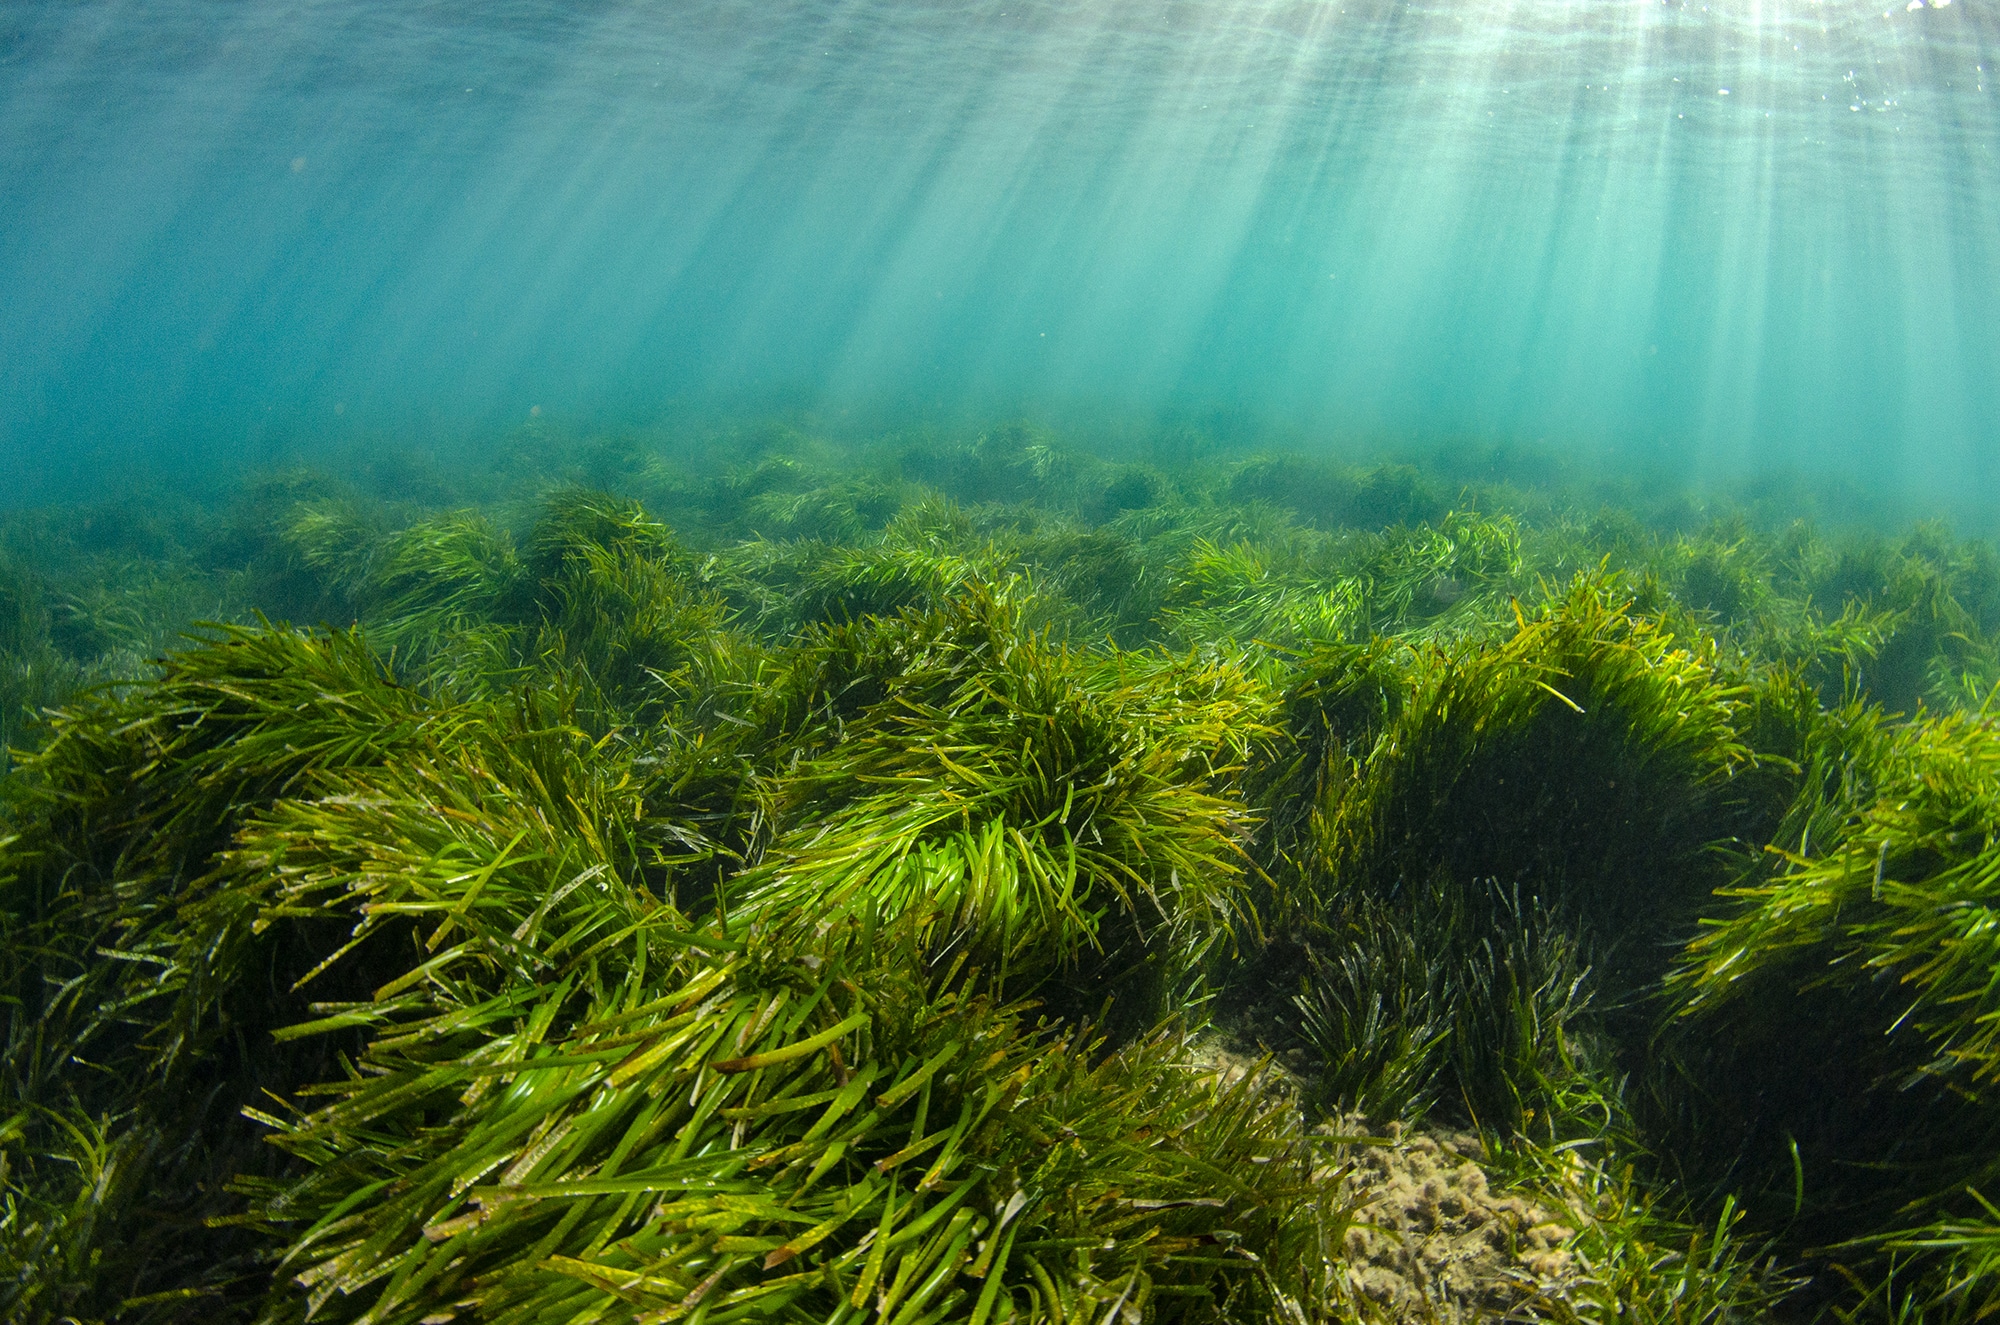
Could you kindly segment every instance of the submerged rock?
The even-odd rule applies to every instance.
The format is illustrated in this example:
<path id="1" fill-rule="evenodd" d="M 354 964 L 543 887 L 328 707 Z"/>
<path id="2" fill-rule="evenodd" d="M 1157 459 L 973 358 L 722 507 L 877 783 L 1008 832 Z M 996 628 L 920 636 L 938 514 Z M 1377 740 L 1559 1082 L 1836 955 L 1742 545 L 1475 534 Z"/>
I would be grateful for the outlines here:
<path id="1" fill-rule="evenodd" d="M 1360 1119 L 1344 1119 L 1340 1126 L 1340 1161 L 1327 1171 L 1357 1202 L 1355 1221 L 1345 1238 L 1349 1278 L 1360 1295 L 1395 1320 L 1472 1320 L 1507 1315 L 1539 1300 L 1559 1295 L 1578 1270 L 1567 1245 L 1574 1233 L 1574 1215 L 1550 1211 L 1530 1198 L 1495 1184 L 1481 1161 L 1485 1150 L 1476 1135 L 1406 1130 L 1394 1123 L 1373 1135 Z"/>
<path id="2" fill-rule="evenodd" d="M 1314 1177 L 1339 1188 L 1342 1204 L 1354 1212 L 1343 1242 L 1345 1272 L 1358 1306 L 1367 1316 L 1399 1323 L 1521 1318 L 1536 1305 L 1563 1298 L 1581 1271 L 1570 1248 L 1581 1212 L 1554 1209 L 1496 1180 L 1486 1166 L 1486 1146 L 1475 1133 L 1410 1129 L 1395 1121 L 1379 1128 L 1351 1114 L 1313 1129 L 1327 1142 L 1325 1161 Z M 1250 1057 L 1216 1038 L 1197 1042 L 1195 1065 L 1232 1084 L 1260 1072 L 1270 1091 L 1299 1099 L 1299 1079 L 1278 1062 Z"/>

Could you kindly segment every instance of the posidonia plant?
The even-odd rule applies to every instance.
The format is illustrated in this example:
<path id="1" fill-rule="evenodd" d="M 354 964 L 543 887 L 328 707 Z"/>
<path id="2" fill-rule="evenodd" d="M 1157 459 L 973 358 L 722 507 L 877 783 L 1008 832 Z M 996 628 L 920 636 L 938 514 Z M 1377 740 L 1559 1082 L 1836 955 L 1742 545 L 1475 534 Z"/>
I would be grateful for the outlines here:
<path id="1" fill-rule="evenodd" d="M 0 723 L 18 749 L 0 852 L 0 1303 L 11 1320 L 882 1322 L 1344 1320 L 1381 1314 L 1348 1271 L 1358 1202 L 1323 1131 L 1398 1122 L 1480 1130 L 1491 1169 L 1572 1222 L 1567 1281 L 1520 1288 L 1515 1314 L 1547 1320 L 1979 1319 L 2000 1297 L 1992 880 L 2000 761 L 1986 702 L 2000 589 L 1992 553 L 1928 527 L 1888 540 L 1720 513 L 1698 520 L 1434 469 L 1293 460 L 1101 461 L 1038 428 L 997 427 L 971 440 L 897 438 L 851 450 L 792 428 L 714 441 L 705 469 L 609 447 L 579 472 L 466 472 L 421 501 L 296 474 L 160 519 L 11 520 L 0 612 Z M 1228 1035 L 1254 1062 L 1226 1071 L 1201 1033 Z M 235 620 L 164 648 L 199 615 Z"/>
<path id="2" fill-rule="evenodd" d="M 35 761 L 34 818 L 9 844 L 10 1092 L 26 1181 L 13 1244 L 25 1314 L 169 1315 L 209 1298 L 276 1320 L 301 1312 L 417 1320 L 467 1307 L 496 1318 L 636 1303 L 649 1312 L 844 1318 L 855 1313 L 1066 1316 L 1088 1308 L 1209 1315 L 1254 1303 L 1317 1316 L 1337 1309 L 1342 1211 L 1295 1111 L 1258 1083 L 1197 1072 L 1170 1008 L 1127 1019 L 1115 1051 L 1082 1023 L 1044 1024 L 1008 998 L 1093 970 L 1183 979 L 1232 921 L 1245 812 L 1226 794 L 1247 737 L 1245 682 L 1200 666 L 1084 659 L 1020 629 L 997 599 L 950 612 L 854 626 L 789 658 L 813 698 L 787 710 L 784 685 L 742 695 L 793 715 L 764 726 L 714 711 L 766 770 L 734 788 L 778 825 L 759 854 L 717 867 L 703 740 L 588 730 L 564 659 L 504 694 L 400 685 L 354 636 L 239 629 L 173 659 L 160 680 L 77 709 Z M 946 801 L 882 853 L 869 843 L 906 761 L 943 761 L 905 779 Z M 496 1145 L 475 1168 L 504 1188 L 539 1173 L 556 1188 L 441 1240 L 485 1189 L 459 1181 Z M 674 906 L 688 869 L 712 879 L 703 914 Z M 56 1099 L 110 1121 L 101 1142 L 47 1107 Z M 837 757 L 850 759 L 859 799 L 823 785 Z M 117 1186 L 99 1175 L 140 1151 L 143 1173 Z M 601 1208 L 571 1198 L 624 1174 Z M 967 772 L 955 798 L 931 786 L 947 767 Z M 164 1209 L 180 1235 L 150 1233 Z M 83 1173 L 89 1146 L 113 1158 Z M 89 1193 L 66 1212 L 55 1193 Z"/>
<path id="3" fill-rule="evenodd" d="M 1819 1253 L 1864 1279 L 1894 1263 L 1900 1301 L 1912 1290 L 1939 1290 L 1934 1310 L 1975 1319 L 1992 1301 L 1983 1269 L 1992 1209 L 1983 1196 L 2000 1172 L 2000 1116 L 1993 1111 L 1991 1084 L 2000 1070 L 1993 1023 L 1994 979 L 2000 963 L 1989 920 L 2000 877 L 1993 841 L 2000 826 L 2000 738 L 1983 715 L 1960 714 L 1878 738 L 1873 778 L 1848 805 L 1848 817 L 1801 849 L 1785 850 L 1773 878 L 1741 889 L 1689 949 L 1670 982 L 1678 1017 L 1672 1035 L 1685 1061 L 1711 1083 L 1689 1119 L 1764 1201 L 1778 1208 Z"/>

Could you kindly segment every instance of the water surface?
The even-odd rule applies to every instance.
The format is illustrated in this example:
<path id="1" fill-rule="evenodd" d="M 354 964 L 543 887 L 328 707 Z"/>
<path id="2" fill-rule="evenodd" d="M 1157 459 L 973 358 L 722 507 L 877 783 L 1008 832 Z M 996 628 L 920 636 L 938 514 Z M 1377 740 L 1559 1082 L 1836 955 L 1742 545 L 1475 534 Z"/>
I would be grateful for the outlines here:
<path id="1" fill-rule="evenodd" d="M 1713 477 L 1775 467 L 1851 473 L 1963 510 L 1991 497 L 2000 435 L 2000 121 L 1992 75 L 2000 23 L 1991 4 L 1728 3 L 1046 0 L 688 0 L 667 4 L 100 1 L 9 5 L 0 26 L 0 474 L 16 494 L 52 491 L 119 457 L 197 471 L 365 436 L 411 442 L 483 436 L 540 417 L 574 431 L 658 423 L 691 406 L 972 419 L 1025 415 L 1086 431 L 1175 426 L 1347 448 L 1517 441 Z"/>

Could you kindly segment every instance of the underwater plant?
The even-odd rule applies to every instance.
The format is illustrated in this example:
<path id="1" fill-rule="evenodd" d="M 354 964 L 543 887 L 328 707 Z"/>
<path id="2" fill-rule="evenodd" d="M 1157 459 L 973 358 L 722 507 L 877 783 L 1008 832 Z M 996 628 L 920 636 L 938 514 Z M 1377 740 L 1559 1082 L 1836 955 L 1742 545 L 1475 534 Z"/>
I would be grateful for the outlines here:
<path id="1" fill-rule="evenodd" d="M 18 1311 L 121 1314 L 271 1293 L 260 1318 L 364 1309 L 372 1319 L 429 1318 L 466 1290 L 469 1267 L 441 1278 L 420 1251 L 474 1267 L 426 1192 L 484 1201 L 483 1189 L 423 1178 L 426 1161 L 462 1177 L 468 1152 L 510 1137 L 502 1187 L 551 1157 L 607 1182 L 625 1161 L 697 1149 L 709 1166 L 635 1205 L 622 1190 L 590 1225 L 572 1200 L 529 1197 L 505 1220 L 474 1219 L 497 1262 L 532 1268 L 484 1307 L 663 1292 L 662 1308 L 702 1291 L 779 1311 L 798 1294 L 764 1285 L 807 1208 L 820 1235 L 799 1245 L 823 1313 L 850 1299 L 1045 1313 L 1088 1303 L 1219 1302 L 1336 1293 L 1323 1245 L 1339 1231 L 1298 1116 L 1259 1085 L 1201 1074 L 1157 1007 L 1106 1059 L 1093 1032 L 1028 1022 L 994 982 L 1073 967 L 1088 947 L 1105 962 L 1185 968 L 1228 923 L 1226 884 L 1238 810 L 1205 788 L 1239 737 L 1243 682 L 1159 664 L 1136 674 L 1073 656 L 1017 627 L 1004 600 L 982 597 L 942 617 L 854 623 L 801 650 L 800 676 L 840 671 L 881 691 L 829 731 L 825 707 L 803 704 L 789 747 L 846 751 L 863 786 L 938 748 L 930 722 L 964 733 L 931 767 L 968 772 L 943 817 L 986 824 L 976 843 L 1028 864 L 954 910 L 935 887 L 903 906 L 885 877 L 914 867 L 931 880 L 965 835 L 918 833 L 846 909 L 787 895 L 792 880 L 836 885 L 840 870 L 803 862 L 863 833 L 896 796 L 827 803 L 827 756 L 782 770 L 768 803 L 810 835 L 775 834 L 758 866 L 708 888 L 709 921 L 679 911 L 676 871 L 716 858 L 700 819 L 677 820 L 690 744 L 590 734 L 566 669 L 461 699 L 451 678 L 400 685 L 356 635 L 237 629 L 170 660 L 162 677 L 62 716 L 7 854 L 9 1097 L 23 1176 L 44 1198 L 71 1189 L 90 1217 L 15 1219 L 11 1248 L 31 1291 L 57 1283 L 53 1257 L 88 1257 L 87 1286 L 15 1299 Z M 494 1065 L 548 1055 L 599 1064 L 592 1079 L 524 1070 L 554 1093 L 523 1096 Z M 858 1106 L 873 1083 L 876 1103 L 840 1130 L 809 1133 L 791 1097 Z M 59 1181 L 86 1144 L 113 1154 L 95 1170 L 144 1174 L 125 1187 Z M 747 1161 L 818 1140 L 825 1162 L 742 1179 Z M 992 949 L 980 937 L 1034 912 L 1038 868 L 1059 909 Z M 780 1236 L 723 1232 L 710 1214 L 770 1210 Z M 610 1151 L 552 1149 L 578 1108 Z M 658 1103 L 705 1079 L 722 1091 L 676 1122 Z M 664 1237 L 638 1280 L 617 1264 L 647 1240 L 632 1215 Z M 163 1208 L 211 1235 L 170 1240 L 145 1230 Z M 657 1027 L 684 1055 L 647 1052 L 657 1073 L 623 1071 Z M 605 537 L 542 558 L 592 566 Z M 96 1139 L 70 1121 L 79 1109 L 118 1120 Z M 952 1114 L 956 1141 L 914 1163 L 941 1140 L 924 1122 Z M 1082 1256 L 1123 1226 L 1130 1254 Z M 937 1202 L 926 1195 L 971 1157 L 985 1156 Z M 1047 752 L 1015 742 L 1052 722 Z M 703 1008 L 695 1041 L 671 1031 Z M 190 1110 L 190 1082 L 220 1085 Z M 277 1129 L 275 1153 L 247 1125 Z M 968 969 L 976 955 L 1016 974 Z"/>
<path id="2" fill-rule="evenodd" d="M 1407 665 L 1413 681 L 1356 775 L 1324 792 L 1315 827 L 1316 876 L 1325 906 L 1352 892 L 1390 898 L 1428 884 L 1440 871 L 1464 885 L 1483 878 L 1530 888 L 1604 943 L 1600 971 L 1620 970 L 1620 988 L 1637 988 L 1665 964 L 1662 950 L 1618 950 L 1609 941 L 1640 926 L 1688 926 L 1723 877 L 1708 860 L 1709 843 L 1729 836 L 1741 807 L 1730 793 L 1733 778 L 1756 762 L 1734 728 L 1748 690 L 1719 668 L 1709 643 L 1677 637 L 1632 611 L 1620 581 L 1581 578 L 1517 624 L 1500 643 L 1419 649 Z"/>
<path id="3" fill-rule="evenodd" d="M 20 760 L 0 785 L 0 1310 L 21 1321 L 592 1319 L 947 1322 L 1388 1319 L 1399 1309 L 1357 1287 L 1369 1190 L 1353 1157 L 1428 1128 L 1470 1129 L 1466 1153 L 1548 1215 L 1533 1275 L 1512 1261 L 1506 1311 L 1540 1320 L 1977 1319 L 2000 1299 L 1989 878 L 1999 794 L 1989 696 L 2000 581 L 1989 549 L 1936 528 L 1864 539 L 1690 498 L 1615 509 L 1518 468 L 1343 466 L 1317 459 L 1109 460 L 1033 426 L 839 443 L 788 425 L 688 442 L 700 469 L 617 438 L 561 456 L 526 436 L 458 490 L 435 475 L 387 495 L 294 472 L 259 481 L 176 523 L 0 519 L 0 725 Z"/>
<path id="4" fill-rule="evenodd" d="M 1692 943 L 1669 985 L 1677 999 L 1674 1043 L 1682 1069 L 1697 1086 L 1683 1124 L 1702 1136 L 1687 1158 L 1727 1170 L 1751 1209 L 1782 1213 L 1790 1238 L 1853 1275 L 1894 1263 L 1897 1278 L 1941 1313 L 1981 1287 L 1978 1254 L 2000 1139 L 1986 1086 L 1997 1068 L 1990 991 L 1999 960 L 1988 932 L 2000 744 L 1983 716 L 1963 714 L 1874 737 L 1864 748 L 1873 776 L 1844 795 L 1844 818 L 1784 855 L 1773 878 L 1730 891 L 1735 902 Z"/>
<path id="5" fill-rule="evenodd" d="M 1119 987 L 1121 969 L 1151 985 L 1197 969 L 1206 950 L 1235 925 L 1246 814 L 1232 787 L 1259 719 L 1260 700 L 1249 678 L 1223 664 L 1092 657 L 1022 627 L 1018 604 L 975 586 L 938 611 L 830 628 L 801 639 L 801 663 L 836 710 L 805 701 L 813 716 L 795 739 L 810 754 L 770 783 L 773 837 L 759 864 L 736 885 L 737 904 L 769 909 L 809 906 L 817 917 L 942 907 L 951 941 L 1002 972 L 1089 956 L 1093 1004 Z M 1153 1017 L 1162 992 L 1140 993 L 1131 991 Z"/>

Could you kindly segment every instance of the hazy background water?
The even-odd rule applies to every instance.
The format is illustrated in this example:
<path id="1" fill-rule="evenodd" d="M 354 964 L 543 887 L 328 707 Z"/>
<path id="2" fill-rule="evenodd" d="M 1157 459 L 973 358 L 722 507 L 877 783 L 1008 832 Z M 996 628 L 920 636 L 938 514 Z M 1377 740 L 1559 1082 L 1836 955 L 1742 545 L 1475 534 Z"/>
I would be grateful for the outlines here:
<path id="1" fill-rule="evenodd" d="M 0 10 L 0 479 L 15 499 L 67 491 L 136 459 L 184 473 L 371 437 L 422 443 L 493 435 L 535 417 L 569 432 L 655 425 L 689 409 L 808 410 L 828 420 L 1032 418 L 1126 434 L 1186 424 L 1226 440 L 1390 449 L 1515 440 L 1711 477 L 1776 466 L 1851 473 L 1964 511 L 2000 490 L 2000 140 L 1993 0 L 1916 4 L 1503 0 L 977 0 L 685 0 L 654 3 L 374 0 L 14 0 Z"/>

